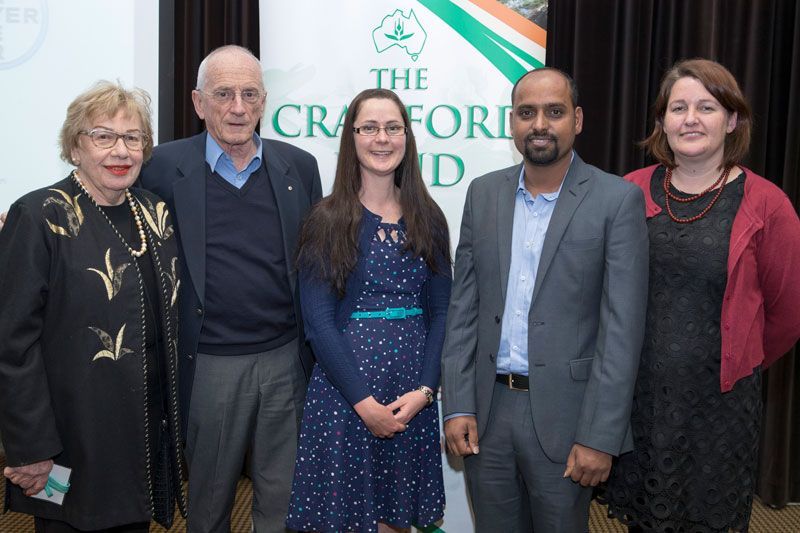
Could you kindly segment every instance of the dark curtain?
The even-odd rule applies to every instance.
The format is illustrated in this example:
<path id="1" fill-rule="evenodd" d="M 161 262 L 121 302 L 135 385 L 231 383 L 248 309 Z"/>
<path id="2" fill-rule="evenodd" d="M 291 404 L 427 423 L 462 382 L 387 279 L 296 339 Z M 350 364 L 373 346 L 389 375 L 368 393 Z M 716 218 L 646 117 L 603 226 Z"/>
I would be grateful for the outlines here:
<path id="1" fill-rule="evenodd" d="M 800 203 L 800 23 L 800 5 L 794 0 L 549 0 L 547 47 L 547 64 L 572 73 L 581 92 L 579 99 L 584 111 L 584 128 L 575 145 L 583 160 L 620 175 L 650 163 L 635 143 L 645 138 L 654 125 L 648 110 L 655 99 L 661 76 L 676 60 L 702 56 L 722 63 L 734 74 L 753 108 L 755 124 L 749 156 L 743 163 L 784 189 L 797 207 Z M 766 504 L 781 507 L 789 501 L 800 501 L 800 362 L 795 349 L 765 373 L 765 412 L 762 436 L 758 493 Z"/>
<path id="2" fill-rule="evenodd" d="M 195 113 L 191 98 L 191 91 L 195 88 L 197 70 L 202 59 L 212 50 L 223 45 L 234 44 L 246 47 L 259 57 L 259 0 L 160 0 L 159 57 L 159 143 L 193 135 L 203 130 L 202 123 Z"/>

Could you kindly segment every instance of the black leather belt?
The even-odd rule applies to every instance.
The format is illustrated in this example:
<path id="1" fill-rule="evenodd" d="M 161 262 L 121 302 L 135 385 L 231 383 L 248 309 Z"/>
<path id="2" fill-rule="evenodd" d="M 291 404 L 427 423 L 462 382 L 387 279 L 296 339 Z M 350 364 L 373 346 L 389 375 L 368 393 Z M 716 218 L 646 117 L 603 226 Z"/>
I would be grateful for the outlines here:
<path id="1" fill-rule="evenodd" d="M 496 382 L 500 383 L 507 386 L 512 390 L 529 391 L 529 380 L 528 376 L 517 374 L 496 374 Z"/>

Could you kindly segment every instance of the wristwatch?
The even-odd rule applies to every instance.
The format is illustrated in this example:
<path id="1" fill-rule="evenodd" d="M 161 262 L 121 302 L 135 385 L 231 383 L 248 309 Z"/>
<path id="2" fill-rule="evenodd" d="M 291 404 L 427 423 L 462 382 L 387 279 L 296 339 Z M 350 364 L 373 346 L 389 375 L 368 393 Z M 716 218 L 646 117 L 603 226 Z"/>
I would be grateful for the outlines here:
<path id="1" fill-rule="evenodd" d="M 423 393 L 426 397 L 427 401 L 427 405 L 429 405 L 433 403 L 434 399 L 434 391 L 430 388 L 424 385 L 422 385 L 415 389 Z"/>

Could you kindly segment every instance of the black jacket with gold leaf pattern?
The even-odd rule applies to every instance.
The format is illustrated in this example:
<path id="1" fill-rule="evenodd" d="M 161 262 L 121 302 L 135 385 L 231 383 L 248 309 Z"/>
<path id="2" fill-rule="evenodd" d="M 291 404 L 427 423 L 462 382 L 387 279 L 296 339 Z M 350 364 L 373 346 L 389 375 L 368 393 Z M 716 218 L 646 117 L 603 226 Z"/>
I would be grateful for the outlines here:
<path id="1" fill-rule="evenodd" d="M 70 177 L 50 187 L 31 192 L 13 204 L 0 237 L 0 430 L 9 466 L 21 466 L 52 458 L 58 464 L 72 468 L 71 485 L 62 506 L 24 496 L 20 488 L 7 482 L 6 508 L 17 511 L 67 522 L 78 529 L 97 529 L 151 520 L 157 459 L 150 457 L 152 439 L 147 394 L 148 372 L 154 371 L 145 358 L 145 295 L 141 271 L 117 232 L 99 208 L 91 202 Z M 144 226 L 158 287 L 163 344 L 159 364 L 164 365 L 168 458 L 164 463 L 172 481 L 168 489 L 185 515 L 185 501 L 180 482 L 181 477 L 176 363 L 178 266 L 176 240 L 167 206 L 156 196 L 144 190 L 131 189 L 145 217 Z"/>

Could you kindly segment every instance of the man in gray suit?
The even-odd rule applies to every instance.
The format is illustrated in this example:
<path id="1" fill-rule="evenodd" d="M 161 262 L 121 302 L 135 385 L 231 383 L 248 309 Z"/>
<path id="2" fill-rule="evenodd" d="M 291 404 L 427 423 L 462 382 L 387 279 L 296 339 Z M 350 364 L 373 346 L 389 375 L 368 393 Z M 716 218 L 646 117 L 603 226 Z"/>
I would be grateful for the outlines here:
<path id="1" fill-rule="evenodd" d="M 533 526 L 536 532 L 586 532 L 591 488 L 607 478 L 613 457 L 632 448 L 629 417 L 644 328 L 648 271 L 648 242 L 643 195 L 635 186 L 583 162 L 573 150 L 574 137 L 582 131 L 583 115 L 572 78 L 557 69 L 545 68 L 526 73 L 513 88 L 510 121 L 515 146 L 523 156 L 523 163 L 479 177 L 470 184 L 464 208 L 442 363 L 443 408 L 448 451 L 463 457 L 477 531 L 521 531 Z"/>

